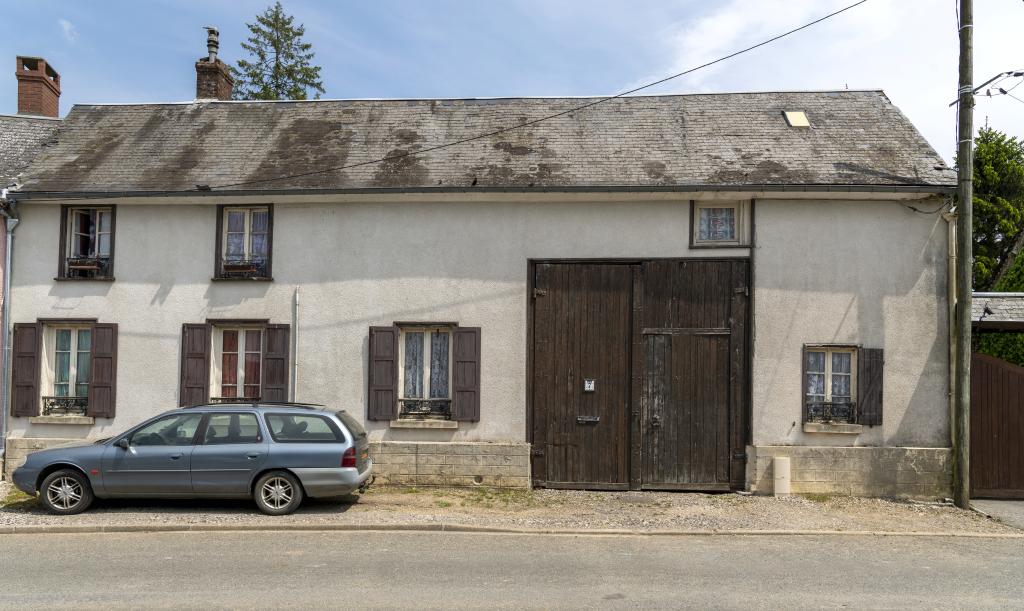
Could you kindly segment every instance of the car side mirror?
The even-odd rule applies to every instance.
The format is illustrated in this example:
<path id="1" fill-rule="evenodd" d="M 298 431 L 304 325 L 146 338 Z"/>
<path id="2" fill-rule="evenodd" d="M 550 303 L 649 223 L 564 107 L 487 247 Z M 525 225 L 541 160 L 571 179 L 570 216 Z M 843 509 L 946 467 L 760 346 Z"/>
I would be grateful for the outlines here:
<path id="1" fill-rule="evenodd" d="M 115 446 L 116 446 L 124 450 L 128 450 L 129 448 L 129 443 L 127 439 L 128 438 L 122 438 L 115 442 Z"/>

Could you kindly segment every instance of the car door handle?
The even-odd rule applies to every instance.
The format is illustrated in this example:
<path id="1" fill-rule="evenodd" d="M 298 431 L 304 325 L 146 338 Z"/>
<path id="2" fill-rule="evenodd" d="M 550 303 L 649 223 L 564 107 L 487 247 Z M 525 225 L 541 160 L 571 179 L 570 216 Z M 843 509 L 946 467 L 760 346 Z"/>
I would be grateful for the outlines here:
<path id="1" fill-rule="evenodd" d="M 255 459 L 261 456 L 261 454 L 257 452 L 251 452 L 246 454 L 246 457 L 251 460 L 251 459 Z"/>
<path id="2" fill-rule="evenodd" d="M 176 453 L 170 455 L 170 459 L 172 460 L 176 460 L 180 459 L 183 455 L 182 453 Z"/>

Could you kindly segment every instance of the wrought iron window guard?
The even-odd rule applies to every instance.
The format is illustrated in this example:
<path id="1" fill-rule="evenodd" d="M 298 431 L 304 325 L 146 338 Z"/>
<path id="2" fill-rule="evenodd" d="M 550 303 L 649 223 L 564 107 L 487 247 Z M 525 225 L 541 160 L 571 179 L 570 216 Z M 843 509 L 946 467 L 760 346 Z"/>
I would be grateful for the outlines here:
<path id="1" fill-rule="evenodd" d="M 856 405 L 854 402 L 808 402 L 806 408 L 806 414 L 805 421 L 819 423 L 845 423 L 852 424 L 857 422 Z"/>
<path id="2" fill-rule="evenodd" d="M 261 397 L 210 397 L 210 403 L 217 404 L 247 404 L 256 403 L 261 401 Z"/>
<path id="3" fill-rule="evenodd" d="M 254 258 L 250 259 L 226 259 L 222 261 L 220 273 L 221 277 L 230 278 L 263 278 L 267 276 L 267 259 L 263 258 Z"/>
<path id="4" fill-rule="evenodd" d="M 451 399 L 447 398 L 439 399 L 401 399 L 399 402 L 400 407 L 399 418 L 413 418 L 442 419 L 446 420 L 451 419 Z"/>
<path id="5" fill-rule="evenodd" d="M 42 399 L 42 415 L 79 415 L 83 416 L 87 415 L 88 405 L 88 398 L 76 396 L 44 396 Z"/>
<path id="6" fill-rule="evenodd" d="M 110 257 L 68 257 L 65 261 L 65 275 L 69 278 L 102 278 L 109 277 L 110 273 Z"/>

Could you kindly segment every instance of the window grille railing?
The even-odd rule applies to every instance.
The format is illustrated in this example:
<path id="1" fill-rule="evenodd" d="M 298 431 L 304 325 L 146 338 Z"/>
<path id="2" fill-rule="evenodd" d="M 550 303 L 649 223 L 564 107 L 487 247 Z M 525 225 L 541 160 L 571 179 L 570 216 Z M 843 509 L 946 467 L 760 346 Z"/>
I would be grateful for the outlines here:
<path id="1" fill-rule="evenodd" d="M 70 396 L 44 396 L 42 399 L 42 415 L 79 415 L 83 416 L 87 414 L 88 405 L 88 401 L 87 397 Z"/>
<path id="2" fill-rule="evenodd" d="M 856 423 L 857 419 L 856 408 L 856 403 L 848 401 L 846 402 L 808 402 L 806 408 L 805 422 L 828 423 Z"/>
<path id="3" fill-rule="evenodd" d="M 110 258 L 106 257 L 68 257 L 65 262 L 65 275 L 69 278 L 100 278 L 109 277 L 110 273 Z"/>
<path id="4" fill-rule="evenodd" d="M 239 278 L 262 278 L 267 276 L 267 258 L 235 259 L 224 259 L 221 264 L 221 268 L 220 272 L 222 277 Z"/>
<path id="5" fill-rule="evenodd" d="M 217 404 L 246 404 L 257 403 L 261 401 L 261 397 L 210 397 L 210 403 Z"/>
<path id="6" fill-rule="evenodd" d="M 442 399 L 404 399 L 400 400 L 400 409 L 399 416 L 406 418 L 419 418 L 442 419 L 446 420 L 451 418 L 451 399 L 444 398 Z"/>

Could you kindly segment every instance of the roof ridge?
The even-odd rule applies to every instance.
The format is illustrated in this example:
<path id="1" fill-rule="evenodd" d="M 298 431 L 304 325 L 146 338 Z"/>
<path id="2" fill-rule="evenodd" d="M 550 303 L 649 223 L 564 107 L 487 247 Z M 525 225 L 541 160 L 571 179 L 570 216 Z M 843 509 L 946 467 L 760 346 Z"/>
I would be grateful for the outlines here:
<path id="1" fill-rule="evenodd" d="M 217 104 L 307 104 L 374 101 L 383 102 L 475 101 L 526 100 L 571 100 L 610 99 L 673 98 L 709 96 L 731 96 L 754 95 L 856 93 L 875 93 L 886 95 L 882 88 L 867 89 L 830 89 L 735 91 L 650 94 L 643 94 L 619 96 L 615 94 L 599 95 L 548 95 L 526 96 L 477 96 L 455 97 L 375 97 L 353 98 L 333 98 L 306 100 L 233 100 L 199 99 L 171 102 L 113 102 L 77 103 L 72 107 L 113 106 L 159 106 Z"/>

